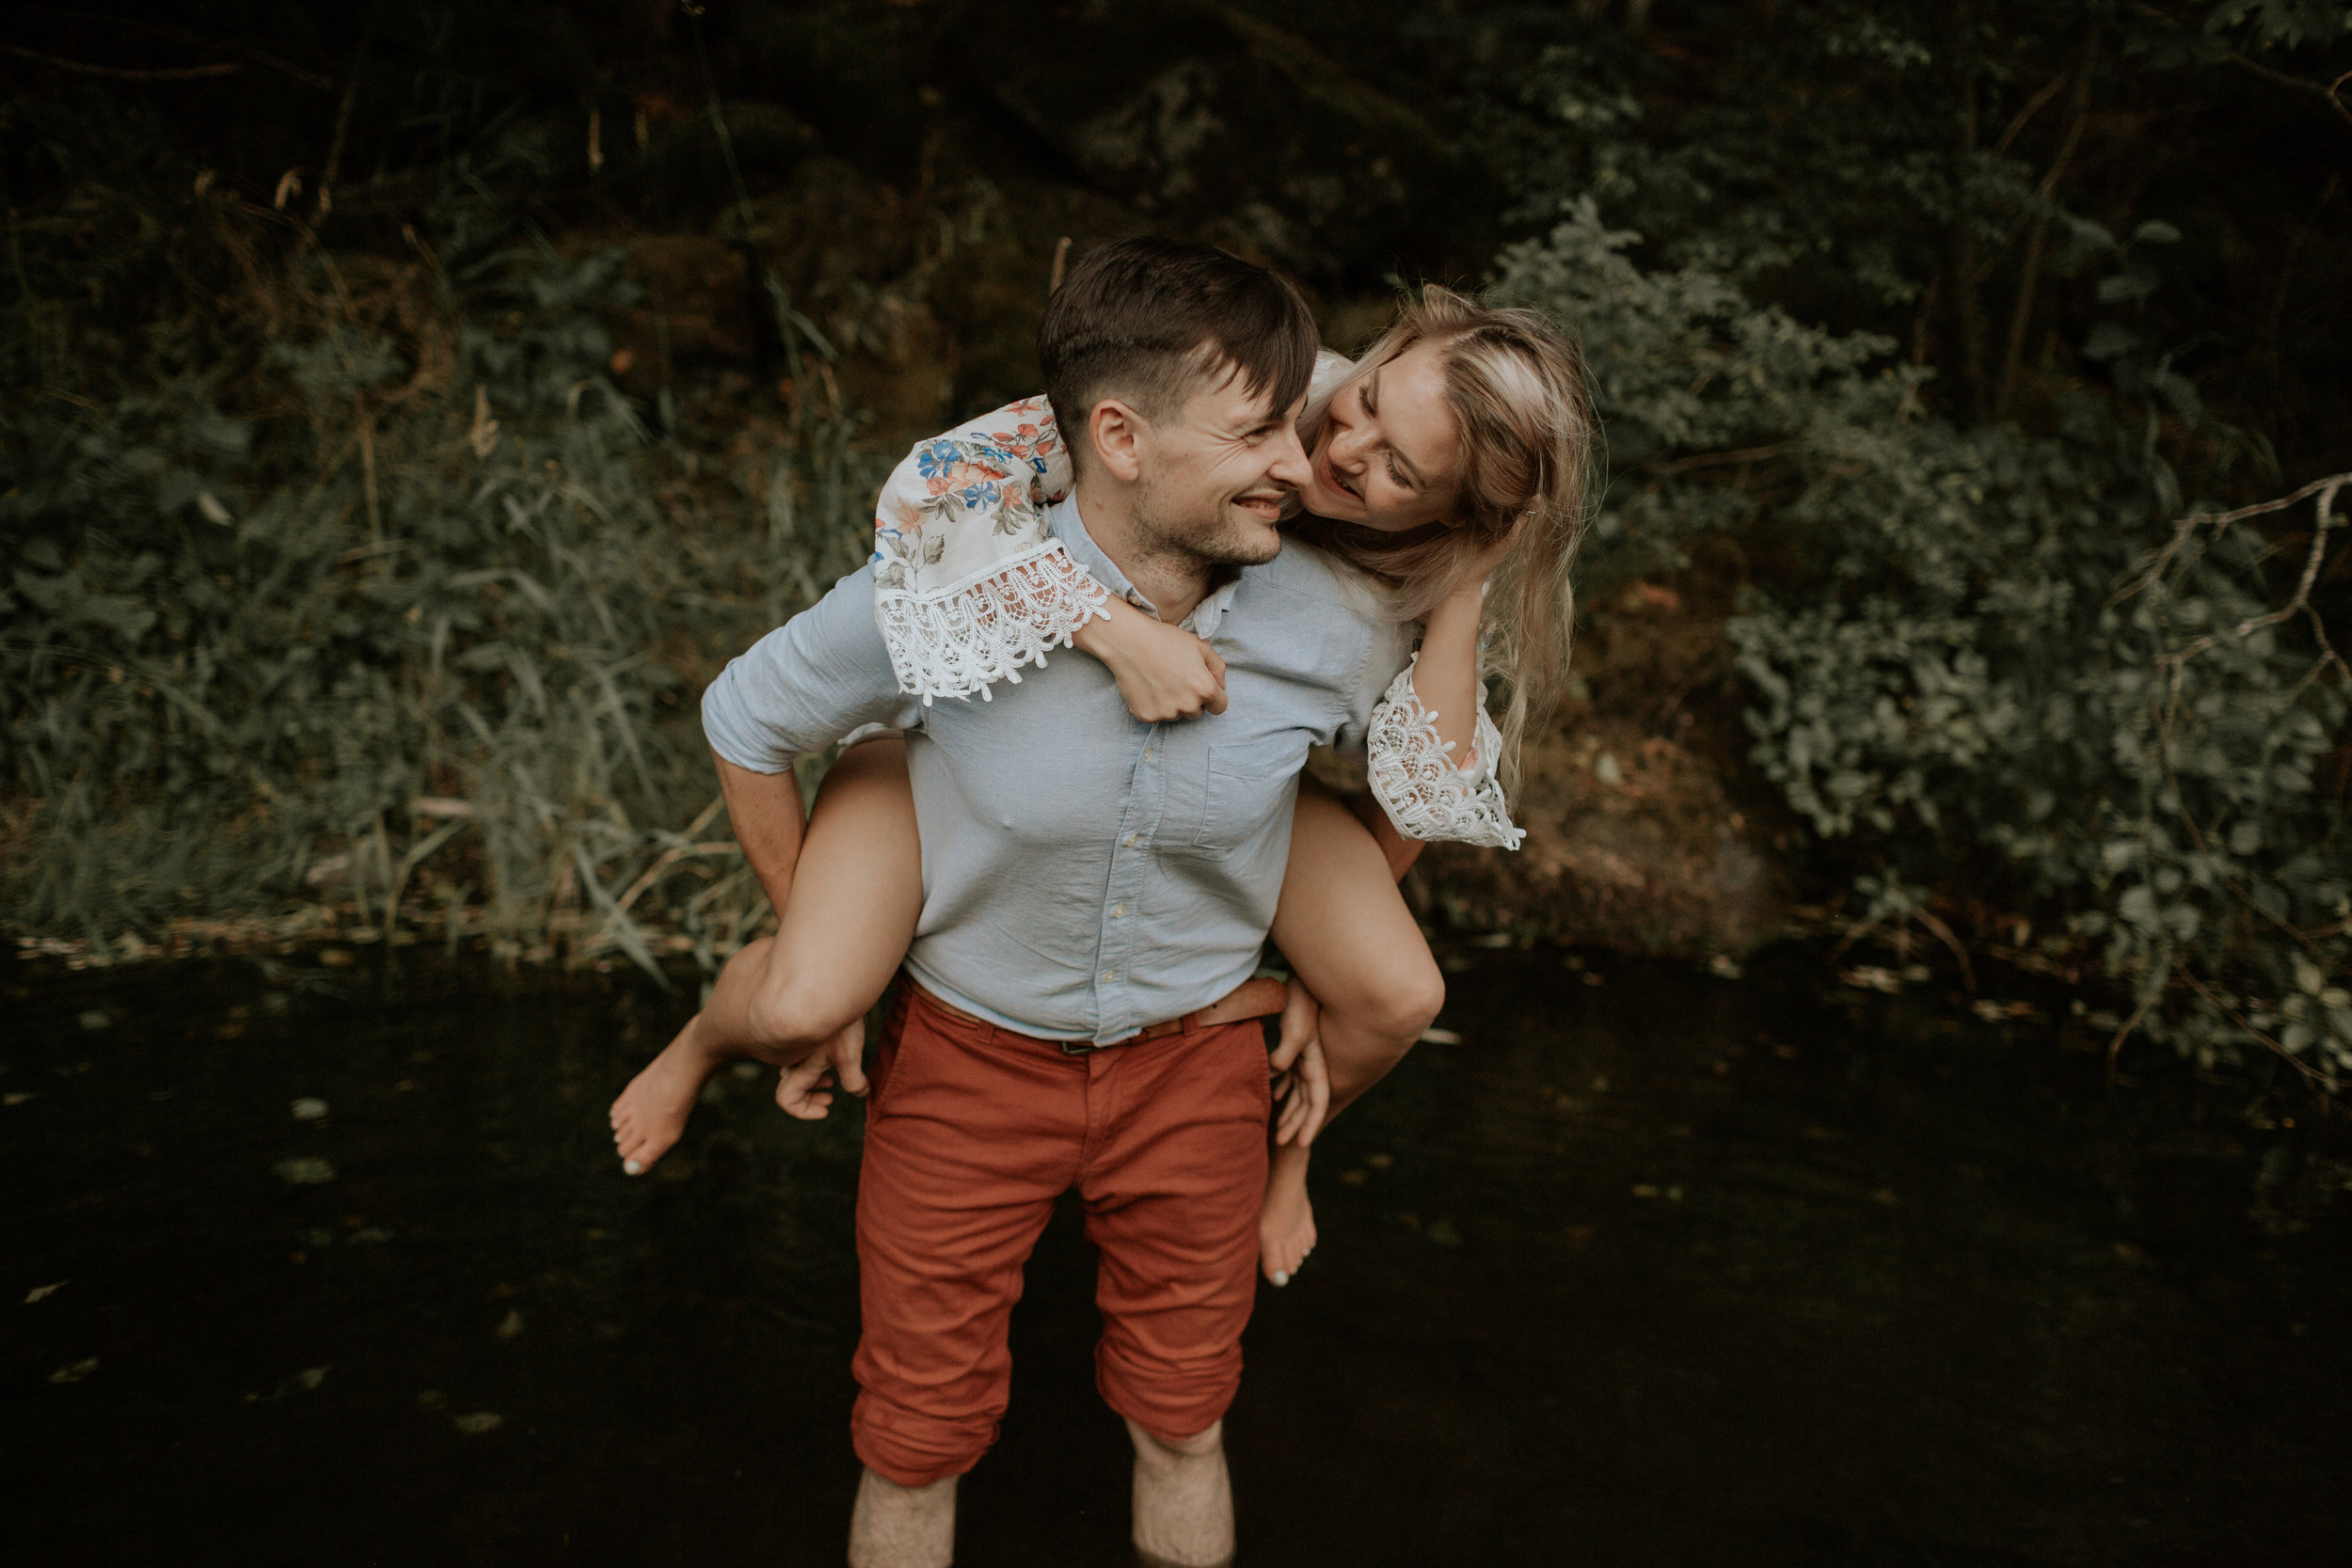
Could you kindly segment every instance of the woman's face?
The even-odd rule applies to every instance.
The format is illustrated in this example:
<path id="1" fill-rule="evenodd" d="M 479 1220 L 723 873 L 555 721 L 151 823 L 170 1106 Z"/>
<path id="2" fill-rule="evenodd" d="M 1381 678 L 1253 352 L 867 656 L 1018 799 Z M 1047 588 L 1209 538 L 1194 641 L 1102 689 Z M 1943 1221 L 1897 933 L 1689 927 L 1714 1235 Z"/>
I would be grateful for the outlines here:
<path id="1" fill-rule="evenodd" d="M 1299 495 L 1307 512 L 1327 518 L 1400 533 L 1450 517 L 1460 467 L 1461 440 L 1458 425 L 1445 400 L 1443 372 L 1435 347 L 1424 340 L 1342 389 L 1333 400 L 1316 447 L 1310 455 L 1311 479 Z"/>

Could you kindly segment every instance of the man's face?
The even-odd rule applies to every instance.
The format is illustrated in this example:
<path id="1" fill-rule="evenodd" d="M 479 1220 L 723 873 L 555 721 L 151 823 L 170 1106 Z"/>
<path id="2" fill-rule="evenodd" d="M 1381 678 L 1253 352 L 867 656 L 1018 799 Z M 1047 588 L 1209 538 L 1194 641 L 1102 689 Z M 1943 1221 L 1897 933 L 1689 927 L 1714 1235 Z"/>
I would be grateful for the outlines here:
<path id="1" fill-rule="evenodd" d="M 1295 428 L 1305 398 L 1283 409 L 1274 408 L 1265 391 L 1249 392 L 1239 374 L 1228 374 L 1199 387 L 1175 415 L 1146 426 L 1138 445 L 1137 525 L 1161 546 L 1210 563 L 1244 565 L 1271 561 L 1281 547 L 1277 522 L 1287 500 L 1309 478 L 1309 467 Z"/>

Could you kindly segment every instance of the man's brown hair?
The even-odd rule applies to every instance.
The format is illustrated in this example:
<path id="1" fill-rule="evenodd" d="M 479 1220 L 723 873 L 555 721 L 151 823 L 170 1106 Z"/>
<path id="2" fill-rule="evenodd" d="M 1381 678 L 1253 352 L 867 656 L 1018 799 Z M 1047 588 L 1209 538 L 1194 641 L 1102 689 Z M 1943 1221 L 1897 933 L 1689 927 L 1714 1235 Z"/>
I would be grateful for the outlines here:
<path id="1" fill-rule="evenodd" d="M 1266 396 L 1275 412 L 1286 410 L 1307 391 L 1319 342 L 1311 316 L 1297 292 L 1284 279 L 1213 245 L 1138 236 L 1101 245 L 1079 261 L 1051 298 L 1040 325 L 1038 344 L 1047 394 L 1075 462 L 1092 460 L 1084 429 L 1098 404 L 1116 396 L 1153 421 L 1174 415 L 1205 381 L 1238 375 L 1247 393 Z"/>

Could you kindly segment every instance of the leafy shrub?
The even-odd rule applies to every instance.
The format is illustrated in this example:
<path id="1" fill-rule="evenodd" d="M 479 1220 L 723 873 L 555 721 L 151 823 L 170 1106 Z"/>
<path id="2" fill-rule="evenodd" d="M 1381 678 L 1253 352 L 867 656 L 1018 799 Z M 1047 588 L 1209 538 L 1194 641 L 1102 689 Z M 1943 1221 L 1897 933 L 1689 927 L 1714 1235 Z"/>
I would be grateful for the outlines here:
<path id="1" fill-rule="evenodd" d="M 869 474 L 848 448 L 851 419 L 809 400 L 734 466 L 655 439 L 609 380 L 599 310 L 628 301 L 617 261 L 440 233 L 454 278 L 423 244 L 405 271 L 296 238 L 273 256 L 263 215 L 200 195 L 190 211 L 147 224 L 151 246 L 177 253 L 133 271 L 206 284 L 242 273 L 237 308 L 196 309 L 220 337 L 186 343 L 164 289 L 126 334 L 117 314 L 30 300 L 8 346 L 16 390 L 0 406 L 0 447 L 15 483 L 0 503 L 11 570 L 0 594 L 7 794 L 17 805 L 5 871 L 11 917 L 35 930 L 155 934 L 175 917 L 271 914 L 323 895 L 346 895 L 387 932 L 428 883 L 453 935 L 471 918 L 519 945 L 567 930 L 580 952 L 616 946 L 652 965 L 638 902 L 665 877 L 699 871 L 706 884 L 673 911 L 707 957 L 765 908 L 731 843 L 699 841 L 717 813 L 708 762 L 675 663 L 739 650 L 863 557 Z"/>
<path id="2" fill-rule="evenodd" d="M 2320 484 L 2316 530 L 2295 545 L 2292 578 L 2275 580 L 2280 546 L 2245 513 L 2185 517 L 2162 431 L 2222 459 L 2249 443 L 2205 419 L 2188 384 L 2122 322 L 2103 324 L 2089 345 L 2114 372 L 2115 394 L 2067 397 L 2057 434 L 2034 437 L 2009 424 L 1964 430 L 1927 414 L 1917 395 L 1926 371 L 1885 363 L 1892 342 L 1806 327 L 1698 262 L 1644 273 L 1585 199 L 1548 236 L 1502 253 L 1497 293 L 1578 324 L 1594 369 L 1618 469 L 1591 569 L 1603 575 L 1673 567 L 1698 533 L 1771 525 L 1799 563 L 1789 580 L 1757 586 L 1727 630 L 1756 695 L 1755 760 L 1822 836 L 1867 841 L 1867 922 L 1918 916 L 1935 887 L 2058 912 L 2133 997 L 2114 1039 L 2139 1029 L 2209 1063 L 2256 1043 L 2273 1046 L 2331 1089 L 2352 1069 L 2352 1018 L 2342 978 L 2352 946 L 2352 863 L 2314 769 L 2343 737 L 2345 677 L 2307 596 L 2335 518 Z M 2145 225 L 2131 245 L 2086 235 L 2115 261 L 2110 300 L 2145 297 L 2165 229 Z"/>

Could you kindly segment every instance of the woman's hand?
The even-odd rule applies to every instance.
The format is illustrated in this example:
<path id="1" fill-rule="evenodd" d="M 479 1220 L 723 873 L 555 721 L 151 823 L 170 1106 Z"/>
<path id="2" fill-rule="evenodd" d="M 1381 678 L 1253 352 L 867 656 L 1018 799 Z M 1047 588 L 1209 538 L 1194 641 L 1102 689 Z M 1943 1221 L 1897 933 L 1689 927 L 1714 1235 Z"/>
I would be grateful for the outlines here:
<path id="1" fill-rule="evenodd" d="M 1523 525 L 1516 523 L 1505 533 L 1470 562 L 1449 596 L 1454 600 L 1478 606 L 1482 603 L 1488 581 L 1506 561 L 1518 542 L 1518 536 Z"/>
<path id="2" fill-rule="evenodd" d="M 1138 721 L 1156 723 L 1225 711 L 1224 661 L 1205 641 L 1182 627 L 1169 626 L 1114 597 L 1105 606 L 1109 618 L 1092 617 L 1074 636 L 1075 646 L 1102 661 L 1113 673 L 1126 705 Z"/>
<path id="3" fill-rule="evenodd" d="M 1280 1107 L 1275 1136 L 1276 1143 L 1309 1147 L 1327 1116 L 1329 1092 L 1327 1069 L 1319 1038 L 1320 1006 L 1317 1000 L 1295 976 L 1287 981 L 1288 996 L 1281 1017 L 1279 1041 L 1269 1060 L 1273 1074 L 1273 1092 Z"/>
<path id="4" fill-rule="evenodd" d="M 776 1092 L 777 1104 L 790 1116 L 803 1120 L 824 1119 L 833 1100 L 832 1086 L 836 1079 L 842 1091 L 863 1098 L 868 1090 L 862 1066 L 865 1028 L 864 1019 L 859 1018 L 798 1061 L 783 1067 Z"/>

